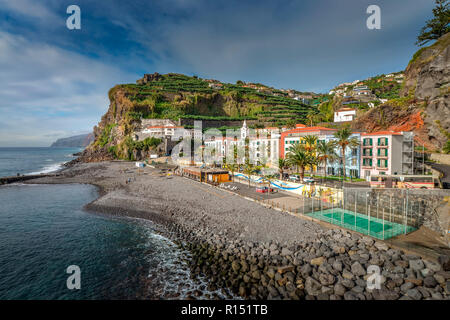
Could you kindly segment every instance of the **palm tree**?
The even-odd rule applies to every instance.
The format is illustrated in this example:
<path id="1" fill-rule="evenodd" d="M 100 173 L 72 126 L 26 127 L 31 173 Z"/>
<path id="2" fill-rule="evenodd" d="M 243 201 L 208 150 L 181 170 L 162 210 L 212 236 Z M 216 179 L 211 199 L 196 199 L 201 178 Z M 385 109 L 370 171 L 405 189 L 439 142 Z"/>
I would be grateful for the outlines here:
<path id="1" fill-rule="evenodd" d="M 230 171 L 231 171 L 232 175 L 232 180 L 234 183 L 234 174 L 238 168 L 238 165 L 234 163 L 228 164 L 229 163 L 225 164 L 225 168 Z"/>
<path id="2" fill-rule="evenodd" d="M 358 139 L 354 137 L 350 138 L 352 134 L 351 129 L 347 126 L 335 132 L 334 136 L 336 139 L 335 144 L 339 146 L 341 150 L 342 156 L 341 154 L 343 169 L 343 177 L 345 182 L 346 176 L 346 155 L 345 155 L 347 147 L 354 148 L 356 148 L 359 144 L 359 143 Z"/>
<path id="3" fill-rule="evenodd" d="M 319 141 L 317 145 L 318 162 L 324 165 L 324 175 L 326 180 L 327 170 L 327 163 L 330 162 L 334 162 L 338 157 L 338 155 L 335 150 L 335 145 L 334 141 L 329 141 L 327 142 L 323 141 Z"/>
<path id="4" fill-rule="evenodd" d="M 286 162 L 287 160 L 288 165 L 295 166 L 300 169 L 300 175 L 302 182 L 304 178 L 305 167 L 312 165 L 314 161 L 313 157 L 311 156 L 309 152 L 307 152 L 303 144 L 296 144 L 290 148 L 287 157 Z"/>
<path id="5" fill-rule="evenodd" d="M 308 135 L 302 138 L 305 143 L 305 149 L 312 157 L 316 157 L 316 151 L 318 136 L 314 135 Z M 314 168 L 315 163 L 312 163 L 309 169 L 310 169 L 310 172 L 313 176 L 315 167 Z M 318 161 L 313 161 L 316 162 Z"/>
<path id="6" fill-rule="evenodd" d="M 250 189 L 251 175 L 257 171 L 257 167 L 256 167 L 248 161 L 247 160 L 244 166 L 243 172 L 248 178 L 248 186 Z"/>
<path id="7" fill-rule="evenodd" d="M 286 159 L 282 158 L 279 158 L 278 161 L 278 168 L 280 175 L 280 180 L 284 179 L 283 178 L 284 169 L 287 167 L 287 163 Z"/>

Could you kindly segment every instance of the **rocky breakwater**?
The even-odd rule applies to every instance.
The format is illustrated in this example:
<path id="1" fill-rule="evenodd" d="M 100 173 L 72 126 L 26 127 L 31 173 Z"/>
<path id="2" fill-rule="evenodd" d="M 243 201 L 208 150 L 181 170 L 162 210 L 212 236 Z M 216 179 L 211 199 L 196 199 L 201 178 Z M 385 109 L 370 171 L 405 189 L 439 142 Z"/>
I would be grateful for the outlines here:
<path id="1" fill-rule="evenodd" d="M 343 300 L 397 300 L 450 299 L 450 257 L 441 257 L 439 262 L 426 261 L 417 256 L 408 254 L 402 251 L 390 248 L 385 243 L 376 241 L 371 238 L 337 229 L 319 232 L 315 240 L 286 246 L 275 242 L 265 243 L 258 243 L 240 240 L 229 240 L 225 233 L 212 234 L 207 231 L 188 232 L 179 226 L 172 225 L 172 235 L 181 240 L 177 242 L 181 247 L 190 251 L 193 257 L 190 263 L 193 278 L 196 274 L 205 276 L 210 279 L 209 290 L 226 288 L 245 299 Z M 367 280 L 370 275 L 366 272 L 371 265 L 380 267 L 380 289 L 368 289 Z"/>

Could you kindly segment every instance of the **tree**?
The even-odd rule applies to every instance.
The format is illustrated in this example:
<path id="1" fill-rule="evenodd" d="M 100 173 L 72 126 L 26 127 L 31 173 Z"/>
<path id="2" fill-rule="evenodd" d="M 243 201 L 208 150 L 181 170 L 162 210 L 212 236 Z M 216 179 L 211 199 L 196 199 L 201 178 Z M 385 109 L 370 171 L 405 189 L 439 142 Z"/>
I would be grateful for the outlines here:
<path id="1" fill-rule="evenodd" d="M 319 136 L 313 135 L 308 135 L 303 138 L 303 140 L 305 143 L 305 149 L 309 154 L 314 161 L 311 161 L 311 165 L 309 168 L 310 173 L 314 175 L 315 167 L 316 163 L 317 165 L 316 152 L 316 148 L 318 137 Z"/>
<path id="2" fill-rule="evenodd" d="M 335 150 L 335 143 L 332 141 L 324 142 L 326 141 L 319 141 L 317 145 L 317 150 L 319 163 L 322 163 L 324 166 L 324 175 L 326 179 L 327 173 L 327 163 L 330 162 L 334 162 L 338 157 L 338 156 Z"/>
<path id="3" fill-rule="evenodd" d="M 287 128 L 291 129 L 296 127 L 296 121 L 293 119 L 289 119 L 288 121 L 287 119 L 286 126 Z"/>
<path id="4" fill-rule="evenodd" d="M 314 162 L 313 158 L 310 154 L 305 148 L 304 145 L 300 144 L 296 144 L 290 148 L 286 158 L 287 164 L 291 166 L 295 166 L 300 169 L 300 175 L 302 182 L 304 178 L 305 167 L 312 165 Z"/>
<path id="5" fill-rule="evenodd" d="M 280 181 L 283 177 L 284 169 L 287 168 L 287 163 L 286 159 L 282 158 L 279 158 L 278 161 L 278 168 L 280 175 Z"/>
<path id="6" fill-rule="evenodd" d="M 254 166 L 254 165 L 247 161 L 244 166 L 244 167 L 243 171 L 246 176 L 247 174 L 248 180 L 248 186 L 250 189 L 251 175 L 254 174 L 258 169 L 258 168 Z"/>
<path id="7" fill-rule="evenodd" d="M 341 154 L 343 169 L 343 174 L 344 180 L 345 182 L 346 174 L 346 157 L 345 153 L 348 147 L 352 148 L 356 148 L 359 144 L 359 141 L 355 137 L 351 138 L 349 137 L 353 134 L 352 133 L 349 127 L 347 126 L 339 130 L 333 135 L 336 139 L 335 144 L 339 146 L 341 150 L 342 156 Z"/>
<path id="8" fill-rule="evenodd" d="M 232 180 L 234 183 L 234 174 L 237 170 L 238 169 L 238 165 L 235 163 L 230 163 L 232 164 L 227 163 L 226 165 L 225 163 L 225 168 L 230 171 L 231 171 L 232 175 Z"/>
<path id="9" fill-rule="evenodd" d="M 420 34 L 417 38 L 416 45 L 421 46 L 431 41 L 439 38 L 443 35 L 450 32 L 450 25 L 449 27 L 450 19 L 450 7 L 449 0 L 435 0 L 436 6 L 432 11 L 434 16 L 433 18 L 427 21 L 425 26 L 421 30 Z"/>

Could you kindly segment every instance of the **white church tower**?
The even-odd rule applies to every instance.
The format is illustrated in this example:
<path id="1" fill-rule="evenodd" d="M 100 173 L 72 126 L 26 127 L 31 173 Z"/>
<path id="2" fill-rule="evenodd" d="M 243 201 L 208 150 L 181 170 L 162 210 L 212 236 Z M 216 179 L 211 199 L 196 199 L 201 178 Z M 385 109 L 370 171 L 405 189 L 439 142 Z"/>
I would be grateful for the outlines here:
<path id="1" fill-rule="evenodd" d="M 246 121 L 245 119 L 242 127 L 241 130 L 241 139 L 244 140 L 248 137 L 249 131 L 248 133 L 248 128 L 246 122 Z"/>

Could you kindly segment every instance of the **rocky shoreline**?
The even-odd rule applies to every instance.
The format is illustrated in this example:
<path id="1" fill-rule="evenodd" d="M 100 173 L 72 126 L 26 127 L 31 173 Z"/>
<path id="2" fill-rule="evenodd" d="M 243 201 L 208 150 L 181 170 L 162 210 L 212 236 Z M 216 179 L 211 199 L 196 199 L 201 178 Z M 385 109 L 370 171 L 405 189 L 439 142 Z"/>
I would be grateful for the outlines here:
<path id="1" fill-rule="evenodd" d="M 104 163 L 100 164 L 78 164 L 61 172 L 60 177 L 48 177 L 33 181 L 33 183 L 89 183 L 101 187 L 101 197 L 88 205 L 87 209 L 95 212 L 148 219 L 164 226 L 167 231 L 167 236 L 183 249 L 191 252 L 192 258 L 189 262 L 193 277 L 201 274 L 209 279 L 209 290 L 225 288 L 246 299 L 345 300 L 393 300 L 450 299 L 450 261 L 448 256 L 443 256 L 437 261 L 427 261 L 418 256 L 391 248 L 385 243 L 362 235 L 337 228 L 328 229 L 315 223 L 272 210 L 234 195 L 225 195 L 196 182 L 177 177 L 172 180 L 158 174 L 157 170 L 141 173 L 129 163 Z M 367 284 L 369 266 L 379 266 L 381 289 L 368 289 Z M 202 294 L 198 293 L 191 298 Z"/>

